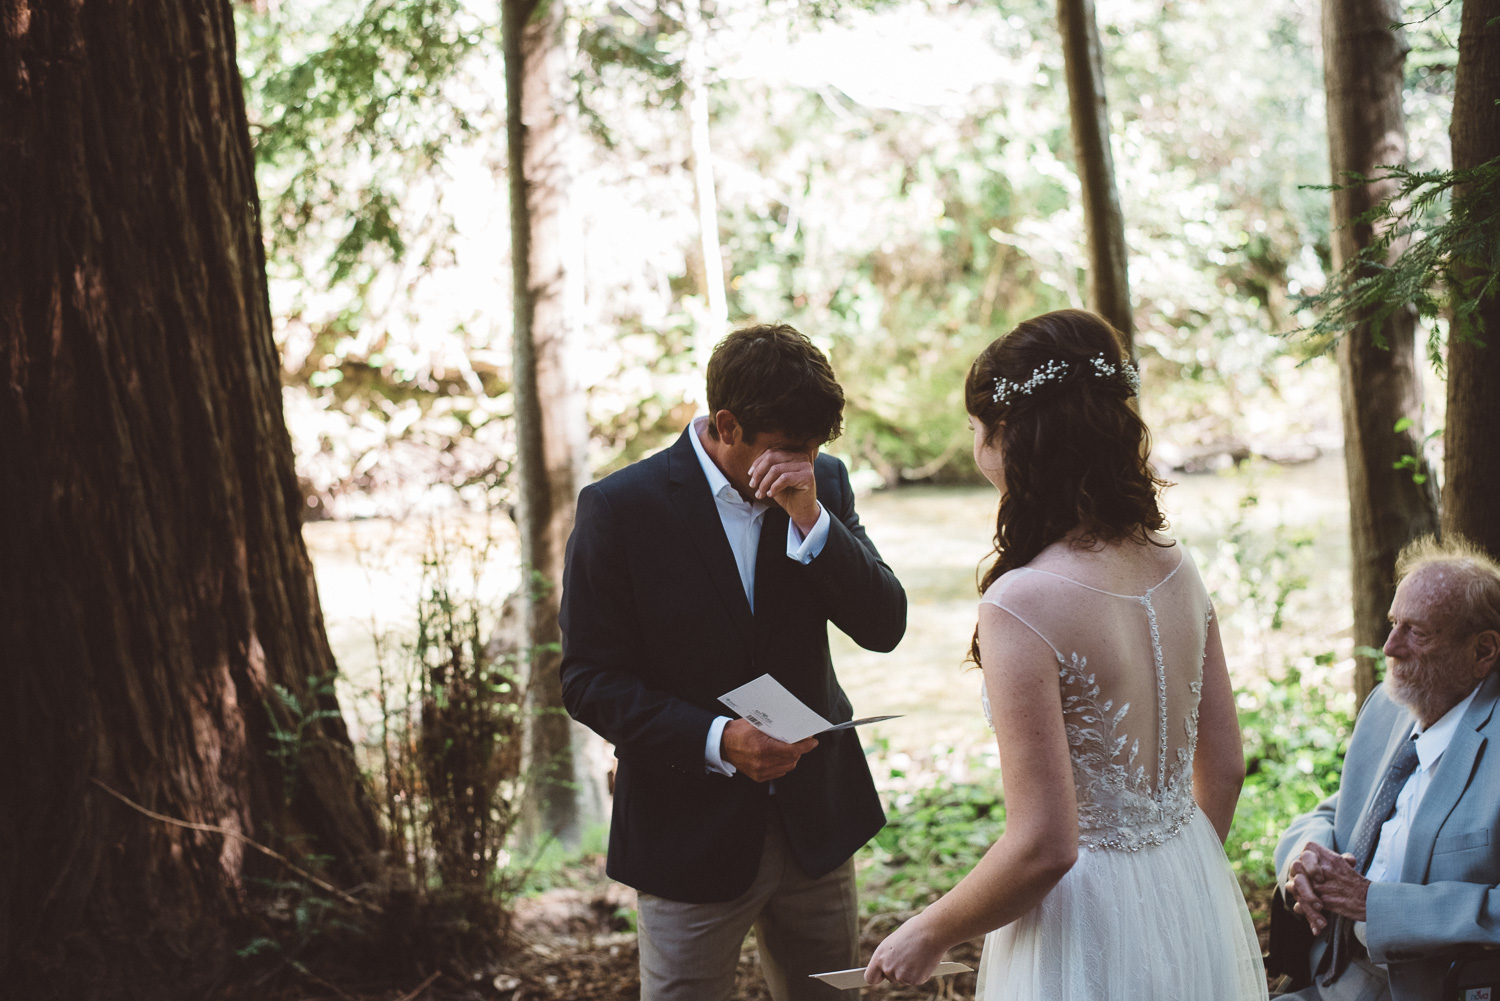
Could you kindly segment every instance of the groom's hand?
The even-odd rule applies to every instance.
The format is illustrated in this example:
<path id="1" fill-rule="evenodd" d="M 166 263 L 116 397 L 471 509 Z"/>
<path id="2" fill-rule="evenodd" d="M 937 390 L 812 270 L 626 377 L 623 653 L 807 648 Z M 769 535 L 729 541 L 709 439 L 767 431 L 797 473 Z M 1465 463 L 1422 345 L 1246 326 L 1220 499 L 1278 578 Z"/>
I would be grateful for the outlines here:
<path id="1" fill-rule="evenodd" d="M 784 509 L 804 537 L 815 527 L 821 512 L 817 499 L 814 463 L 818 449 L 813 447 L 805 451 L 795 451 L 783 449 L 769 449 L 759 455 L 752 463 L 749 470 L 749 483 L 758 498 L 769 497 Z"/>
<path id="2" fill-rule="evenodd" d="M 736 719 L 726 724 L 721 737 L 720 756 L 756 782 L 761 783 L 780 778 L 794 769 L 801 756 L 817 746 L 819 741 L 810 737 L 794 744 L 785 743 L 769 736 L 744 719 Z"/>

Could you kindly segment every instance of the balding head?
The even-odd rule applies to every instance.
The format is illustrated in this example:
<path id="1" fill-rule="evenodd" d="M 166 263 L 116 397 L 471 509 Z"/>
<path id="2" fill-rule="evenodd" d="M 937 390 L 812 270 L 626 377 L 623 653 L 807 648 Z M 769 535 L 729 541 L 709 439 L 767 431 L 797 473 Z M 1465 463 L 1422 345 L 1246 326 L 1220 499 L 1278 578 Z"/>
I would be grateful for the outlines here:
<path id="1" fill-rule="evenodd" d="M 1460 538 L 1441 543 L 1426 537 L 1408 546 L 1397 560 L 1398 587 L 1390 612 L 1392 631 L 1385 645 L 1388 690 L 1393 699 L 1409 707 L 1425 727 L 1433 724 L 1462 699 L 1493 670 L 1500 657 L 1500 566 L 1478 549 Z"/>
<path id="2" fill-rule="evenodd" d="M 1435 583 L 1445 589 L 1452 611 L 1459 617 L 1461 626 L 1474 631 L 1491 630 L 1500 631 L 1500 565 L 1480 548 L 1461 536 L 1452 536 L 1440 543 L 1431 536 L 1424 536 L 1407 545 L 1398 557 L 1396 565 L 1397 584 L 1421 570 L 1432 570 L 1436 574 Z"/>

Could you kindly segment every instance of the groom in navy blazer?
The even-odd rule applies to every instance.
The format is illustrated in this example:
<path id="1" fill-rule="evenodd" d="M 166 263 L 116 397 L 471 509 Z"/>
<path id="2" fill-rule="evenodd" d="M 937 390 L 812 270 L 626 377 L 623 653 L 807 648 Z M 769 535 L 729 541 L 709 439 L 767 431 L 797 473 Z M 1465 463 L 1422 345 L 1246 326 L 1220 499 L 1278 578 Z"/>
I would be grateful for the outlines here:
<path id="1" fill-rule="evenodd" d="M 695 420 L 673 446 L 583 489 L 568 550 L 561 603 L 563 696 L 570 714 L 614 744 L 618 760 L 608 858 L 609 876 L 638 889 L 643 1001 L 705 1001 L 730 997 L 742 939 L 753 925 L 773 995 L 780 999 L 836 996 L 807 974 L 852 966 L 858 958 L 851 855 L 883 826 L 884 816 L 857 735 L 849 729 L 787 745 L 730 716 L 718 697 L 766 672 L 832 723 L 852 719 L 852 707 L 833 672 L 826 629 L 830 621 L 867 650 L 890 651 L 905 633 L 906 594 L 861 527 L 845 466 L 817 450 L 839 433 L 844 396 L 825 357 L 806 337 L 785 325 L 739 329 L 719 344 L 708 366 L 709 417 Z"/>

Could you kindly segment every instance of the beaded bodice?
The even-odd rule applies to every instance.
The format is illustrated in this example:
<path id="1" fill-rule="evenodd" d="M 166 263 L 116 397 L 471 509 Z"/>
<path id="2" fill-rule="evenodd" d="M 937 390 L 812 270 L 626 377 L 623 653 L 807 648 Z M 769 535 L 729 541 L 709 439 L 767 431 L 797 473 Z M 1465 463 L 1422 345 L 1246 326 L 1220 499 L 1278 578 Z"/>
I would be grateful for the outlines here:
<path id="1" fill-rule="evenodd" d="M 1193 814 L 1192 775 L 1206 638 L 1212 610 L 1195 570 L 1186 555 L 1166 577 L 1140 595 L 1115 594 L 1058 574 L 1026 568 L 1005 575 L 982 600 L 1011 614 L 1048 643 L 1055 655 L 1078 811 L 1080 845 L 1089 849 L 1135 850 L 1169 840 Z M 991 716 L 987 695 L 981 692 L 987 720 Z"/>

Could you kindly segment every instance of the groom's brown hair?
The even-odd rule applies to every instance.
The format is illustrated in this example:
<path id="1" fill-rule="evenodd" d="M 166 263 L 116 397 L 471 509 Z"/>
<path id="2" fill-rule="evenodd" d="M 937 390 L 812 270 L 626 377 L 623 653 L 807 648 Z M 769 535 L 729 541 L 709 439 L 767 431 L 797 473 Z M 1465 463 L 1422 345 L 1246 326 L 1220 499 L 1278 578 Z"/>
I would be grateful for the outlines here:
<path id="1" fill-rule="evenodd" d="M 733 331 L 716 346 L 707 367 L 707 401 L 711 415 L 723 410 L 731 412 L 743 430 L 748 444 L 762 431 L 780 432 L 798 443 L 827 443 L 841 434 L 844 394 L 825 355 L 804 335 L 787 324 L 762 324 Z M 710 436 L 718 439 L 714 420 L 707 423 Z"/>

